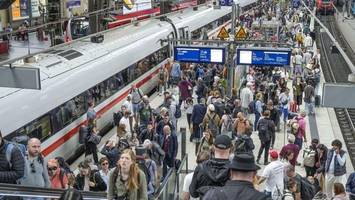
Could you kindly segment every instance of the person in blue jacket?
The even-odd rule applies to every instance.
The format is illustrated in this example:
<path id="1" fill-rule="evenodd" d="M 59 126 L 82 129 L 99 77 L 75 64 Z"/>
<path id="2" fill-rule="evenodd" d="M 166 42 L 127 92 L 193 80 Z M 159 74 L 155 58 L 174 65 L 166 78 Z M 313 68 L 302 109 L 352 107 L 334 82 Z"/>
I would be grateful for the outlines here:
<path id="1" fill-rule="evenodd" d="M 346 184 L 346 192 L 350 193 L 349 194 L 349 196 L 350 200 L 355 200 L 355 172 L 352 172 L 349 177 Z"/>

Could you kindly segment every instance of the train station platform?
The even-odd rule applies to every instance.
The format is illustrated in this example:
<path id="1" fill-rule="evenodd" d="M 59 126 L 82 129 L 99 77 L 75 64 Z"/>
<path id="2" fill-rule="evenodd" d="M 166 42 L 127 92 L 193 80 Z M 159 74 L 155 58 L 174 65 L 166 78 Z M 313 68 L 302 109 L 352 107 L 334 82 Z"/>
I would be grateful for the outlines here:
<path id="1" fill-rule="evenodd" d="M 19 40 L 14 40 L 15 36 L 11 36 L 13 37 L 9 40 L 9 49 L 7 54 L 0 54 L 0 61 L 3 61 L 13 59 L 35 53 L 42 51 L 49 48 L 51 46 L 51 42 L 48 37 L 48 40 L 40 41 L 37 38 L 36 32 L 29 32 L 28 35 L 29 39 L 25 41 Z"/>
<path id="2" fill-rule="evenodd" d="M 355 52 L 355 39 L 353 36 L 353 34 L 355 30 L 355 18 L 348 18 L 343 16 L 347 16 L 342 13 L 343 12 L 338 11 L 335 15 L 336 23 L 344 38 L 352 50 L 352 52 Z"/>

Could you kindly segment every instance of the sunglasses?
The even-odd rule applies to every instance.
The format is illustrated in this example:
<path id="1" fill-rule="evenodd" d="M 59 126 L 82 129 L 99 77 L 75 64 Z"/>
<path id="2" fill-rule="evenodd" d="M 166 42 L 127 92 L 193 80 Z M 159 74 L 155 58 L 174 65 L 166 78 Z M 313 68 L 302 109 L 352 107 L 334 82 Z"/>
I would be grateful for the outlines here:
<path id="1" fill-rule="evenodd" d="M 106 162 L 104 163 L 100 164 L 102 165 L 108 165 L 110 163 Z"/>
<path id="2" fill-rule="evenodd" d="M 50 171 L 54 171 L 58 169 L 58 167 L 48 167 L 47 169 Z"/>
<path id="3" fill-rule="evenodd" d="M 30 165 L 31 171 L 32 173 L 36 173 L 36 169 L 35 168 L 34 163 L 33 161 Z"/>

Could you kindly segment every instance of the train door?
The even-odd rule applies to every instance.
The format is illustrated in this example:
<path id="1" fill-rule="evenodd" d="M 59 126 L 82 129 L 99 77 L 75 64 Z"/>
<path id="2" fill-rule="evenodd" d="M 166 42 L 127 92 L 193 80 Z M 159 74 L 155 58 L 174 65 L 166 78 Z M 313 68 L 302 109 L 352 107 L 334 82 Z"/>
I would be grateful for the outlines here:
<path id="1" fill-rule="evenodd" d="M 186 27 L 180 28 L 179 31 L 179 39 L 184 40 L 190 40 L 190 33 L 189 28 L 187 25 Z M 180 41 L 180 44 L 189 44 L 189 42 L 187 41 Z"/>
<path id="2" fill-rule="evenodd" d="M 173 41 L 169 41 L 168 44 L 168 50 L 169 48 L 168 53 L 169 53 L 168 57 L 172 57 L 173 55 L 173 50 L 174 44 L 175 44 L 177 43 Z M 174 39 L 174 35 L 172 31 L 168 36 L 167 38 L 169 39 L 167 40 Z"/>

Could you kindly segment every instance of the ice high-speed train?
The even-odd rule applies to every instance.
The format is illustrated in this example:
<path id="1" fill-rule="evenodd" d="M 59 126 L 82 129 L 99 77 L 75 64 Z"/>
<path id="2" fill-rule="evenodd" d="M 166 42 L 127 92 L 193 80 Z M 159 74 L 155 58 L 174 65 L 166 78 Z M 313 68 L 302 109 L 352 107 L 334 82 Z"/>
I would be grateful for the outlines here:
<path id="1" fill-rule="evenodd" d="M 200 6 L 198 10 L 188 9 L 167 15 L 173 24 L 157 19 L 151 19 L 141 22 L 137 25 L 131 25 L 112 30 L 103 34 L 105 40 L 101 43 L 92 43 L 89 39 L 76 42 L 64 47 L 59 47 L 53 50 L 36 55 L 36 60 L 31 63 L 17 63 L 16 66 L 40 68 L 42 90 L 33 90 L 0 88 L 0 129 L 4 137 L 10 139 L 15 136 L 22 135 L 39 138 L 42 142 L 42 154 L 48 158 L 62 156 L 66 158 L 71 158 L 77 153 L 80 146 L 78 142 L 78 128 L 86 122 L 87 102 L 95 101 L 95 109 L 101 117 L 97 122 L 98 128 L 103 133 L 111 128 L 113 112 L 119 110 L 119 105 L 130 92 L 131 85 L 136 84 L 146 95 L 157 87 L 159 67 L 166 63 L 171 54 L 167 44 L 161 43 L 161 39 L 165 39 L 177 34 L 177 38 L 198 38 L 202 28 L 211 30 L 230 19 L 231 7 L 223 7 L 217 10 L 207 6 Z"/>

